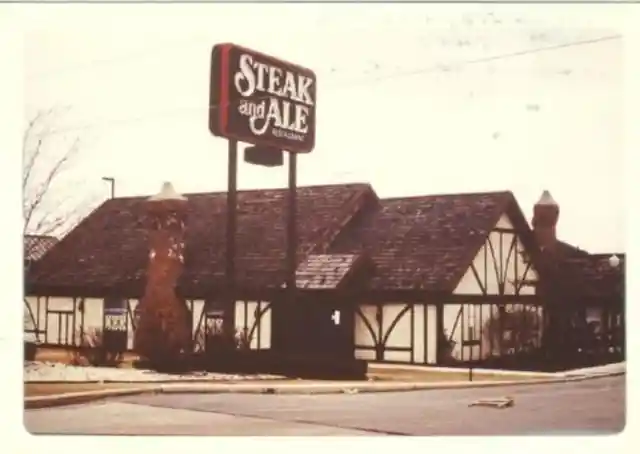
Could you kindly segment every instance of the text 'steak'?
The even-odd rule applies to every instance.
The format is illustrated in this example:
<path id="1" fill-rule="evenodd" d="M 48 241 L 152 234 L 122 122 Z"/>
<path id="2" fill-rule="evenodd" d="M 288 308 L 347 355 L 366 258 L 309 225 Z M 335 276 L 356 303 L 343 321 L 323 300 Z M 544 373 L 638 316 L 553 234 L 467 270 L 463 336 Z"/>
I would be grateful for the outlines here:
<path id="1" fill-rule="evenodd" d="M 213 47 L 211 75 L 209 128 L 213 135 L 256 145 L 267 146 L 295 153 L 309 153 L 315 146 L 316 94 L 316 76 L 312 70 L 232 44 L 219 44 Z"/>

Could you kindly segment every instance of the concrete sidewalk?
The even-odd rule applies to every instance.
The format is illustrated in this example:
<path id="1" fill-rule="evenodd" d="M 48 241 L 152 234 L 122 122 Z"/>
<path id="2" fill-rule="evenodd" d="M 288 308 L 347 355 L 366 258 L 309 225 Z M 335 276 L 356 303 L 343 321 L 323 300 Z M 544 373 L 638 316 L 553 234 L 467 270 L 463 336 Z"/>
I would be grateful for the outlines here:
<path id="1" fill-rule="evenodd" d="M 26 409 L 85 403 L 93 400 L 119 396 L 148 393 L 230 393 L 263 394 L 348 394 L 379 392 L 393 392 L 419 390 L 474 388 L 497 387 L 557 383 L 586 380 L 606 376 L 625 374 L 625 363 L 616 364 L 567 372 L 526 380 L 464 381 L 426 382 L 345 381 L 341 382 L 330 381 L 326 382 L 301 380 L 296 382 L 284 381 L 271 381 L 247 383 L 193 383 L 185 382 L 142 387 L 133 383 L 130 388 L 114 389 L 29 397 L 24 399 Z"/>

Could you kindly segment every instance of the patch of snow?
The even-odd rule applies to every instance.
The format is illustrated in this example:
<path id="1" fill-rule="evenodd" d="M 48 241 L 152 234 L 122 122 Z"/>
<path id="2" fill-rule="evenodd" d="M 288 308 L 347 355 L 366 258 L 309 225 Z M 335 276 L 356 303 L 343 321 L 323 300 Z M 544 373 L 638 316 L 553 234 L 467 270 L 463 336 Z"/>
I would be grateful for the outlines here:
<path id="1" fill-rule="evenodd" d="M 253 380 L 265 380 L 281 378 L 273 375 L 248 375 L 199 372 L 181 375 L 177 374 L 162 374 L 150 370 L 101 367 L 86 367 L 66 365 L 61 363 L 49 362 L 27 362 L 24 366 L 24 382 L 61 382 L 107 382 L 111 381 L 128 382 L 158 382 L 169 381 L 174 382 L 195 381 L 230 381 Z"/>
<path id="2" fill-rule="evenodd" d="M 625 361 L 620 363 L 617 363 L 581 369 L 572 370 L 565 373 L 564 375 L 569 377 L 574 376 L 592 376 L 612 374 L 619 373 L 626 373 L 626 365 Z"/>

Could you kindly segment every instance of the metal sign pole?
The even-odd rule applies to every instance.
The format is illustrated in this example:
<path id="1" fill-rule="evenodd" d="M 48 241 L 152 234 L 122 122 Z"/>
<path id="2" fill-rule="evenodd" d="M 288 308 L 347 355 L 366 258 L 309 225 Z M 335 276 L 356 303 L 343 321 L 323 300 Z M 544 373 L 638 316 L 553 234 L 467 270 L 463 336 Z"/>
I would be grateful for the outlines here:
<path id="1" fill-rule="evenodd" d="M 226 248 L 226 265 L 227 301 L 226 310 L 224 311 L 223 330 L 227 336 L 235 336 L 235 285 L 236 271 L 235 267 L 236 251 L 237 209 L 237 140 L 228 140 L 228 181 L 227 204 Z"/>
<path id="2" fill-rule="evenodd" d="M 297 226 L 296 222 L 297 212 L 297 190 L 296 186 L 297 160 L 297 154 L 293 152 L 289 152 L 288 184 L 289 188 L 289 204 L 287 230 L 287 285 L 289 297 L 292 304 L 295 300 L 296 279 L 297 257 Z"/>

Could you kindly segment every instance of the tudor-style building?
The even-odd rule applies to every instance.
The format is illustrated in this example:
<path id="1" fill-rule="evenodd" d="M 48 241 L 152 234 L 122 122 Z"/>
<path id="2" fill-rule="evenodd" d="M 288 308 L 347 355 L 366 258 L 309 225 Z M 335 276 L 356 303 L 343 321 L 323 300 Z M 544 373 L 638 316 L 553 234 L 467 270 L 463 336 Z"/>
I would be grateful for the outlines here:
<path id="1" fill-rule="evenodd" d="M 346 184 L 298 188 L 298 261 L 296 297 L 292 303 L 285 296 L 285 232 L 286 190 L 239 191 L 238 200 L 235 326 L 246 333 L 250 348 L 323 356 L 346 356 L 369 360 L 424 364 L 475 362 L 541 346 L 549 319 L 546 307 L 558 299 L 559 287 L 551 278 L 543 285 L 552 268 L 538 247 L 540 231 L 531 230 L 512 192 L 497 192 L 380 199 L 368 184 Z M 78 345 L 88 327 L 103 327 L 105 310 L 115 306 L 125 309 L 129 350 L 133 347 L 136 305 L 143 295 L 149 252 L 149 233 L 145 219 L 147 197 L 132 197 L 107 200 L 55 246 L 28 274 L 25 300 L 43 334 L 43 343 Z M 194 337 L 205 327 L 215 329 L 221 316 L 218 303 L 224 290 L 226 193 L 187 194 L 184 242 L 184 264 L 176 290 L 191 312 Z"/>

